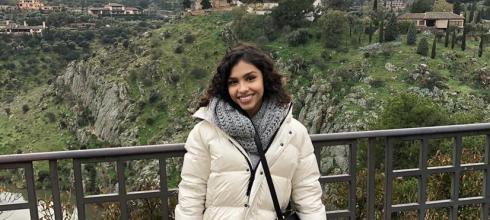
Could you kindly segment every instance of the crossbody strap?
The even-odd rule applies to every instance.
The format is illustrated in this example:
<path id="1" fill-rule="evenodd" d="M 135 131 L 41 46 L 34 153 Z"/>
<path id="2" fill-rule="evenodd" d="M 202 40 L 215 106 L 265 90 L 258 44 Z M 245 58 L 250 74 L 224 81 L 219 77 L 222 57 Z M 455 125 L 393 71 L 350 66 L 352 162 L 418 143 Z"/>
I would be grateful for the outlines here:
<path id="1" fill-rule="evenodd" d="M 273 183 L 269 168 L 262 145 L 260 138 L 257 132 L 257 129 L 255 129 L 255 134 L 254 139 L 260 158 L 264 172 L 269 188 L 273 202 L 274 207 L 277 215 L 277 218 L 281 220 L 285 218 L 280 208 L 276 192 Z"/>

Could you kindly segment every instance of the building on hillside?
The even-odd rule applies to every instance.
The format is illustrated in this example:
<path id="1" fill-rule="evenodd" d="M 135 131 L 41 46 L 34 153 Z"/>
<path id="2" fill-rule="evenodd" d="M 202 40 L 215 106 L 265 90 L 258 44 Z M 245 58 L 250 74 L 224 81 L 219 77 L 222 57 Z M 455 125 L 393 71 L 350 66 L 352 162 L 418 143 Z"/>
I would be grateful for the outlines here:
<path id="1" fill-rule="evenodd" d="M 102 7 L 89 7 L 88 9 L 88 13 L 92 15 L 101 16 L 125 15 L 134 15 L 141 14 L 141 10 L 137 8 L 133 7 L 127 7 L 121 4 L 115 3 L 110 3 Z"/>
<path id="2" fill-rule="evenodd" d="M 278 3 L 257 3 L 255 4 L 251 4 L 247 7 L 247 11 L 248 13 L 252 13 L 260 15 L 270 14 L 271 13 L 273 8 L 277 7 L 280 4 Z"/>
<path id="3" fill-rule="evenodd" d="M 0 34 L 28 34 L 32 35 L 37 34 L 42 34 L 43 30 L 45 30 L 47 27 L 44 21 L 42 25 L 34 26 L 29 26 L 25 21 L 23 25 L 19 25 L 15 23 L 8 21 L 4 22 L 6 23 L 0 24 Z"/>
<path id="4" fill-rule="evenodd" d="M 421 29 L 422 28 L 430 28 L 445 29 L 450 26 L 454 26 L 460 28 L 464 28 L 464 23 L 465 17 L 455 14 L 451 12 L 427 12 L 425 13 L 407 13 L 399 16 L 398 19 L 400 21 L 411 21 L 415 22 L 417 28 Z"/>
<path id="5" fill-rule="evenodd" d="M 228 3 L 228 1 L 226 0 L 209 0 L 211 4 L 212 8 L 216 9 L 221 8 L 226 8 L 231 6 L 232 5 L 236 5 L 238 1 L 234 0 L 231 2 L 233 3 Z M 195 10 L 200 10 L 202 9 L 202 5 L 201 4 L 202 0 L 196 0 L 193 5 L 192 9 Z"/>
<path id="6" fill-rule="evenodd" d="M 387 1 L 386 4 L 386 8 L 395 11 L 401 11 L 406 9 L 407 8 L 407 4 L 406 1 L 402 0 L 393 0 L 391 1 Z"/>
<path id="7" fill-rule="evenodd" d="M 23 10 L 37 10 L 41 12 L 42 13 L 56 12 L 63 11 L 65 10 L 65 6 L 62 5 L 58 6 L 54 6 L 44 5 L 44 3 L 40 0 L 19 0 L 17 4 L 16 5 L 18 9 Z"/>
<path id="8" fill-rule="evenodd" d="M 40 8 L 44 6 L 44 5 L 41 0 L 19 0 L 17 4 L 16 4 L 19 9 L 26 10 L 39 10 Z"/>

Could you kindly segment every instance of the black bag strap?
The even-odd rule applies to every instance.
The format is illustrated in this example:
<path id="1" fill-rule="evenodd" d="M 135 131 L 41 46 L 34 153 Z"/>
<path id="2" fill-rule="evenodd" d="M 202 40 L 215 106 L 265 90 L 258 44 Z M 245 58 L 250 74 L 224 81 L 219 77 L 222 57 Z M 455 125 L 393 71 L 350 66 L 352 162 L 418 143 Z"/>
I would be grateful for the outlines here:
<path id="1" fill-rule="evenodd" d="M 277 216 L 278 219 L 281 220 L 285 219 L 285 217 L 282 212 L 280 208 L 276 192 L 273 183 L 268 164 L 266 159 L 264 150 L 258 133 L 257 134 L 257 129 L 255 129 L 255 134 L 254 139 L 260 158 L 264 172 L 269 188 L 273 202 L 273 203 Z"/>

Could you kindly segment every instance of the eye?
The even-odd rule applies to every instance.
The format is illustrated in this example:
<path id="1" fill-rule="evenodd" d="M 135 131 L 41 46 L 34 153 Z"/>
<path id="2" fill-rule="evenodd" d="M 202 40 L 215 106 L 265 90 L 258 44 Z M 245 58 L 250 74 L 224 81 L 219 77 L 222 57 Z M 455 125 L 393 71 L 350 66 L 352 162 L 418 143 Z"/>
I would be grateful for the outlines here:
<path id="1" fill-rule="evenodd" d="M 227 86 L 231 86 L 237 84 L 238 81 L 236 80 L 228 80 L 227 84 L 229 85 Z"/>
<path id="2" fill-rule="evenodd" d="M 256 76 L 250 75 L 252 76 L 247 76 L 246 79 L 248 81 L 252 81 L 256 79 Z"/>

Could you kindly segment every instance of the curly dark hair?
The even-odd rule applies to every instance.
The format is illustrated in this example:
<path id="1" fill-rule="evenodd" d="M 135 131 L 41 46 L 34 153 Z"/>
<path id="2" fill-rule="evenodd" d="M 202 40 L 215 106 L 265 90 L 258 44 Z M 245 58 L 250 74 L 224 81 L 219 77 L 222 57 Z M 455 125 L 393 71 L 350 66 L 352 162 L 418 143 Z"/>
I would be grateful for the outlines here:
<path id="1" fill-rule="evenodd" d="M 238 105 L 232 101 L 228 91 L 228 79 L 231 73 L 232 68 L 240 62 L 238 61 L 243 61 L 253 65 L 262 72 L 264 83 L 264 98 L 274 98 L 281 104 L 285 105 L 291 103 L 291 97 L 284 87 L 285 81 L 283 76 L 279 74 L 275 68 L 274 62 L 271 57 L 253 45 L 247 44 L 240 44 L 240 45 L 232 49 L 225 54 L 217 68 L 215 73 L 204 95 L 200 99 L 198 107 L 202 107 L 207 106 L 213 97 L 221 98 L 236 108 L 241 109 Z"/>

